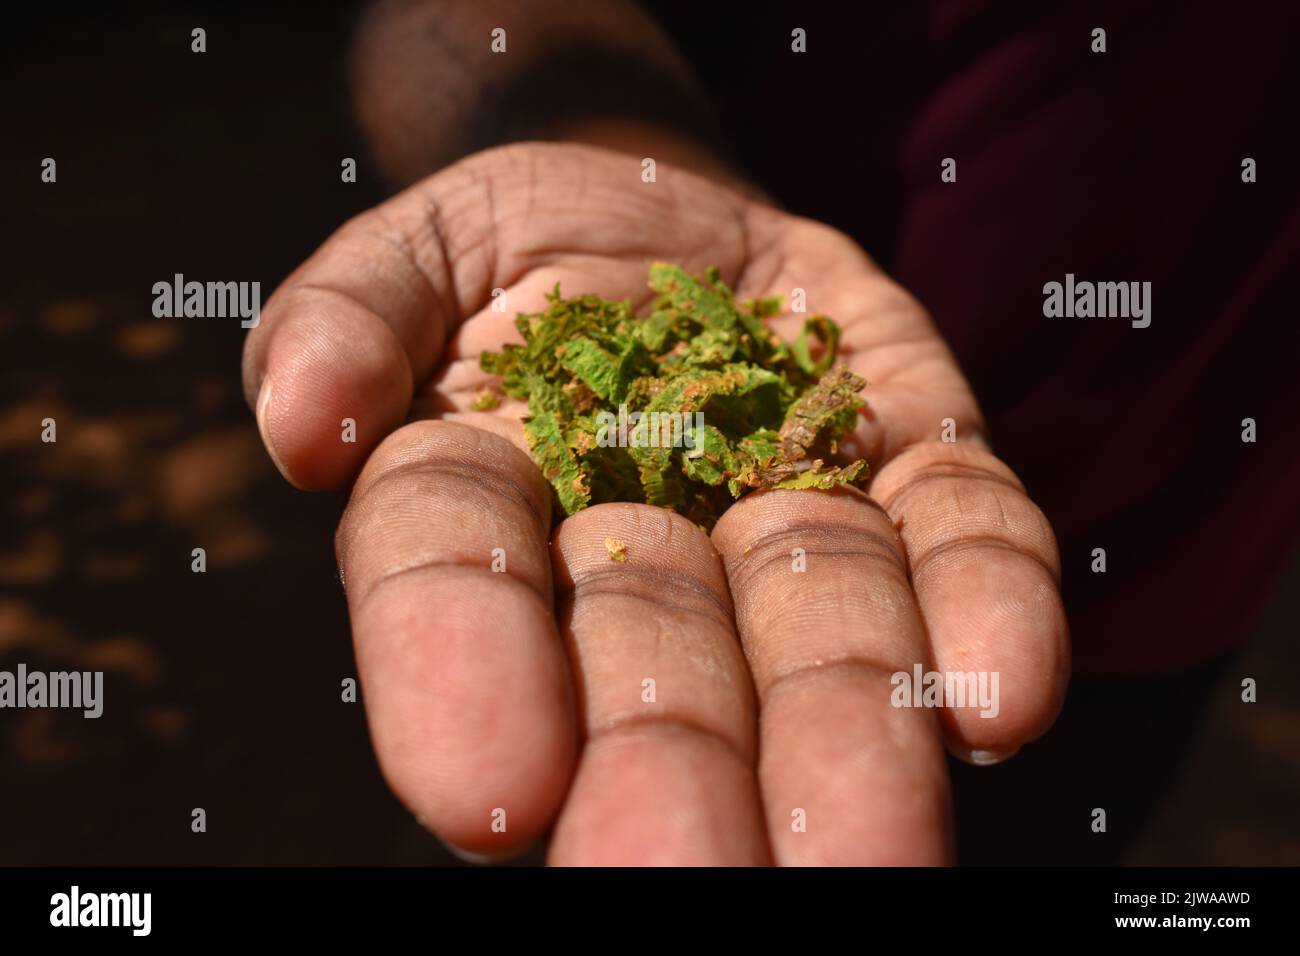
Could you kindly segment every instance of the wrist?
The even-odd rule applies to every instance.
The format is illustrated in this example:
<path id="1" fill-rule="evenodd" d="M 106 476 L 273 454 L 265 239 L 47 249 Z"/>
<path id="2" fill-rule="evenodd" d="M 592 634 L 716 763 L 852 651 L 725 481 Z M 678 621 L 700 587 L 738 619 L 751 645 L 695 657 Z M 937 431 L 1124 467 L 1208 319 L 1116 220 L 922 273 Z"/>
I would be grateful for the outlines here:
<path id="1" fill-rule="evenodd" d="M 655 163 L 671 165 L 714 180 L 728 187 L 757 198 L 761 192 L 740 170 L 715 149 L 680 131 L 641 119 L 618 117 L 585 117 L 555 122 L 542 139 L 596 146 L 627 154 L 640 159 L 653 159 Z"/>

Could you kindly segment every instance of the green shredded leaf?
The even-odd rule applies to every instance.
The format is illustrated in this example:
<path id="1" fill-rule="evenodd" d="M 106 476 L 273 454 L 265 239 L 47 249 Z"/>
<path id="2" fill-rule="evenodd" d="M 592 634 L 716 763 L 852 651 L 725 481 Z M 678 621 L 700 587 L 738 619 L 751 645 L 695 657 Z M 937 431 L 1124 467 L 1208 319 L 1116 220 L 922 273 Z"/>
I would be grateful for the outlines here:
<path id="1" fill-rule="evenodd" d="M 501 377 L 500 391 L 529 404 L 524 431 L 535 460 L 554 489 L 562 512 L 568 516 L 595 502 L 633 501 L 673 508 L 708 529 L 731 502 L 748 491 L 774 488 L 823 490 L 865 482 L 867 466 L 862 460 L 842 467 L 825 464 L 866 404 L 857 393 L 867 384 L 836 361 L 840 331 L 834 320 L 820 315 L 809 318 L 793 344 L 782 341 L 763 320 L 780 313 L 781 300 L 776 297 L 737 303 L 715 267 L 696 278 L 677 266 L 661 262 L 651 265 L 648 284 L 659 295 L 647 317 L 637 319 L 628 302 L 612 302 L 591 294 L 564 299 L 558 285 L 547 295 L 548 309 L 515 319 L 524 343 L 481 355 L 481 368 Z"/>

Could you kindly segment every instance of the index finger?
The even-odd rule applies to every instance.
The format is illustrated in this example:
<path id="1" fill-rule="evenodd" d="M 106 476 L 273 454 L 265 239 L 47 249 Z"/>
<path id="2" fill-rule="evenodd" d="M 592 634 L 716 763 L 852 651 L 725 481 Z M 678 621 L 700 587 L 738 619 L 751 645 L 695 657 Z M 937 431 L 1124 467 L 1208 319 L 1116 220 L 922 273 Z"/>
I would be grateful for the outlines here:
<path id="1" fill-rule="evenodd" d="M 367 717 L 380 767 L 396 794 L 441 838 L 474 854 L 503 855 L 526 847 L 551 823 L 567 788 L 578 746 L 570 677 L 552 612 L 553 588 L 547 544 L 550 528 L 550 488 L 527 456 L 503 438 L 458 422 L 419 422 L 398 430 L 375 452 L 355 484 L 337 536 Z"/>

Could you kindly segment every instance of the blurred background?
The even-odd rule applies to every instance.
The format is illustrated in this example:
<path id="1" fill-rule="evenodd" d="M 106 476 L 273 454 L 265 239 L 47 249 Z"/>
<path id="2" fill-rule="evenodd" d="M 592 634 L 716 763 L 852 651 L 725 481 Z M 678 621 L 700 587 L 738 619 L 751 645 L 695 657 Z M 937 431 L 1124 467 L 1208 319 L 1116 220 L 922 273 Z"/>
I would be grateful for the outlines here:
<path id="1" fill-rule="evenodd" d="M 359 13 L 352 4 L 132 7 L 132 12 L 60 12 L 16 22 L 5 32 L 3 188 L 6 233 L 0 292 L 0 525 L 0 669 L 104 670 L 106 711 L 99 721 L 56 710 L 0 710 L 0 864 L 423 864 L 456 862 L 389 795 L 370 751 L 362 706 L 340 702 L 340 682 L 356 674 L 331 539 L 344 497 L 297 493 L 282 481 L 263 452 L 239 380 L 243 331 L 235 320 L 153 319 L 151 285 L 178 272 L 195 279 L 261 280 L 264 297 L 340 223 L 388 194 L 352 121 L 344 58 Z M 963 861 L 1143 864 L 1292 864 L 1300 862 L 1300 559 L 1297 555 L 1281 576 L 1245 650 L 1224 663 L 1167 679 L 1081 683 L 1059 728 L 1003 768 L 954 768 Z M 1087 831 L 1088 812 L 1114 806 L 1105 838 Z M 1259 702 L 1242 704 L 1239 682 L 1248 675 L 1260 681 Z M 189 31 L 205 27 L 209 53 L 191 55 Z M 58 159 L 57 186 L 40 182 L 40 161 Z M 358 160 L 358 183 L 340 183 L 339 162 Z M 56 418 L 58 443 L 40 443 L 41 422 Z M 206 809 L 207 834 L 191 833 L 191 809 Z M 207 573 L 190 572 L 194 547 L 207 550 Z M 1126 747 L 1124 727 L 1144 727 L 1145 744 Z M 1061 827 L 1062 813 L 1078 814 L 1079 826 Z"/>

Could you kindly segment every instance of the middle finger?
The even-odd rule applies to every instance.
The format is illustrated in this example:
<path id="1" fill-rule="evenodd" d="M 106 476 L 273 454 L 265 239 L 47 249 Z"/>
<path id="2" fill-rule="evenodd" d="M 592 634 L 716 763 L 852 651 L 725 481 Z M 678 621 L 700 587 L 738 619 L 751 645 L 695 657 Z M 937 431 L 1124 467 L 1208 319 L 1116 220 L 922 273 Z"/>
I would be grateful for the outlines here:
<path id="1" fill-rule="evenodd" d="M 707 536 L 688 519 L 665 509 L 635 504 L 605 504 L 586 509 L 559 525 L 553 547 L 558 619 L 569 646 L 585 742 L 578 770 L 551 844 L 550 862 L 564 864 L 749 865 L 769 862 L 754 767 L 756 742 L 753 689 L 733 625 L 732 607 L 721 563 Z"/>

